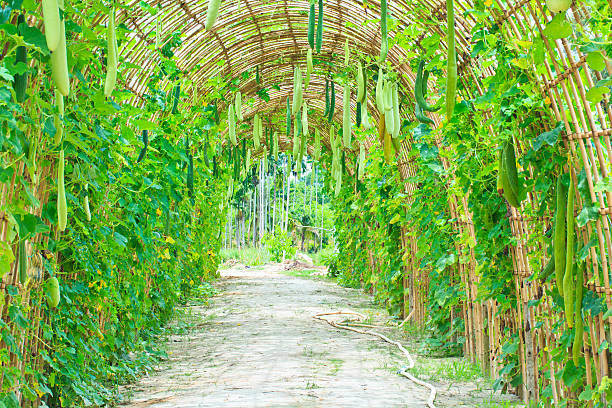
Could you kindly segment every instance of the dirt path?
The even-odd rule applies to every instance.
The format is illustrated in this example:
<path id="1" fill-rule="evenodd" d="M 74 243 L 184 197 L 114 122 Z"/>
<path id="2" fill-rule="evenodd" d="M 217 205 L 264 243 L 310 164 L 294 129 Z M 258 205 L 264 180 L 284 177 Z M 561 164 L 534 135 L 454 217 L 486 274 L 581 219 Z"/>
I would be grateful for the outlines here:
<path id="1" fill-rule="evenodd" d="M 385 312 L 375 306 L 369 297 L 357 290 L 344 288 L 320 279 L 301 278 L 279 274 L 281 266 L 268 266 L 263 269 L 236 267 L 222 272 L 222 278 L 215 284 L 220 291 L 209 306 L 190 306 L 195 329 L 184 335 L 170 337 L 168 347 L 169 359 L 161 364 L 158 371 L 122 391 L 132 399 L 124 407 L 400 407 L 424 407 L 429 391 L 396 374 L 397 370 L 406 363 L 396 348 L 372 337 L 335 329 L 310 317 L 317 312 L 352 309 L 373 317 L 373 321 L 383 323 L 386 318 Z M 513 407 L 509 399 L 500 404 L 501 397 L 492 395 L 482 382 L 446 381 L 433 381 L 439 389 L 436 407 Z M 445 360 L 437 360 L 441 366 L 428 361 L 427 368 L 415 368 L 413 373 L 422 377 L 444 368 Z M 387 329 L 386 334 L 395 334 Z"/>

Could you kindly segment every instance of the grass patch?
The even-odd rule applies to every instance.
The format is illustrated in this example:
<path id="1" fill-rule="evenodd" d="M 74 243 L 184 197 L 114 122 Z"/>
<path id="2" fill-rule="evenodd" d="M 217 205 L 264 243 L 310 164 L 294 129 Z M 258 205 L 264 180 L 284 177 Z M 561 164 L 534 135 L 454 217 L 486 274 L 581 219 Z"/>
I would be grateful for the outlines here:
<path id="1" fill-rule="evenodd" d="M 244 248 L 233 248 L 221 249 L 220 253 L 221 261 L 225 262 L 230 260 L 234 260 L 249 266 L 259 266 L 270 262 L 270 258 L 268 252 L 264 248 L 250 247 L 246 247 Z"/>
<path id="2" fill-rule="evenodd" d="M 284 270 L 279 272 L 287 276 L 311 279 L 316 279 L 328 281 L 335 281 L 335 278 L 330 277 L 325 274 L 321 274 L 322 271 L 319 269 L 306 269 L 302 270 Z"/>

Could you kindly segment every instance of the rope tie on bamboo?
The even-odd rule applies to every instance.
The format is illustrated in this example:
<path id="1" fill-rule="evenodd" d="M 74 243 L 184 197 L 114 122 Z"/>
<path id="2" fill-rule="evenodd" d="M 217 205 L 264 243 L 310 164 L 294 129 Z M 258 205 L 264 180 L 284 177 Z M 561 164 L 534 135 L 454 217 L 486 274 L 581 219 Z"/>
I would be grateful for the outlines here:
<path id="1" fill-rule="evenodd" d="M 417 378 L 408 372 L 415 364 L 411 354 L 399 342 L 392 340 L 380 333 L 370 330 L 361 330 L 351 326 L 375 328 L 380 326 L 367 325 L 359 322 L 366 320 L 366 316 L 360 313 L 351 311 L 338 311 L 334 312 L 326 312 L 318 313 L 312 316 L 315 319 L 323 321 L 336 328 L 352 331 L 358 333 L 377 337 L 390 344 L 396 345 L 408 360 L 408 364 L 397 371 L 397 374 L 404 376 L 416 384 L 428 388 L 430 392 L 427 402 L 428 407 L 432 408 L 436 408 L 434 404 L 437 391 L 434 386 Z M 353 318 L 344 324 L 337 323 L 325 316 L 344 315 L 353 316 Z"/>

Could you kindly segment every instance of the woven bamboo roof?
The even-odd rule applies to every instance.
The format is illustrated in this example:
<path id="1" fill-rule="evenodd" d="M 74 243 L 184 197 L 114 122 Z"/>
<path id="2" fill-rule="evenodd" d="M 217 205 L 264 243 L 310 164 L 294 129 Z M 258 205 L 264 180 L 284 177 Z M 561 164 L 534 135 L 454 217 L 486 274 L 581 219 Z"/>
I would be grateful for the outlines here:
<path id="1" fill-rule="evenodd" d="M 149 6 L 161 8 L 160 27 L 165 35 L 177 31 L 182 33 L 183 44 L 175 52 L 177 65 L 197 87 L 197 94 L 207 94 L 214 90 L 208 80 L 219 75 L 234 79 L 246 71 L 259 67 L 262 87 L 268 87 L 270 102 L 257 98 L 252 110 L 245 106 L 245 120 L 249 120 L 258 111 L 265 115 L 284 114 L 286 101 L 293 93 L 293 69 L 296 64 L 306 66 L 308 13 L 309 1 L 267 0 L 223 0 L 218 18 L 212 30 L 208 31 L 204 29 L 208 1 L 172 1 L 161 0 L 151 2 Z M 310 108 L 322 113 L 325 103 L 325 78 L 344 67 L 344 44 L 348 37 L 351 53 L 351 64 L 356 64 L 357 58 L 374 60 L 378 56 L 381 42 L 380 27 L 380 1 L 326 0 L 324 4 L 324 27 L 321 53 L 314 55 L 315 68 L 304 97 Z M 137 96 L 146 93 L 147 68 L 156 63 L 155 41 L 156 17 L 140 7 L 138 1 L 132 0 L 117 18 L 132 31 L 128 34 L 129 41 L 122 47 L 121 54 L 128 61 L 144 69 L 127 68 L 122 72 L 128 86 Z M 437 34 L 440 38 L 440 52 L 445 53 L 444 41 L 446 29 L 446 3 L 425 0 L 418 3 L 403 0 L 395 1 L 389 2 L 390 39 L 397 34 L 417 31 Z M 406 97 L 412 98 L 414 77 L 409 64 L 412 58 L 420 54 L 418 43 L 424 36 L 415 39 L 414 49 L 405 49 L 395 45 L 390 49 L 388 59 L 393 71 L 399 74 L 401 88 Z M 457 21 L 457 50 L 459 67 L 463 65 L 469 40 L 464 33 L 469 33 L 473 21 L 461 18 L 464 7 L 458 4 Z M 254 96 L 259 86 L 251 74 L 249 81 L 240 81 L 240 90 L 246 98 Z M 341 115 L 342 91 L 337 85 L 336 100 L 336 115 Z M 374 92 L 370 88 L 369 109 L 375 120 L 377 115 L 373 104 Z M 320 129 L 326 145 L 328 129 L 323 125 Z M 405 109 L 405 114 L 411 114 L 411 109 Z M 353 97 L 353 111 L 357 108 Z M 226 95 L 225 99 L 230 100 L 232 95 Z M 271 88 L 277 84 L 280 89 Z"/>

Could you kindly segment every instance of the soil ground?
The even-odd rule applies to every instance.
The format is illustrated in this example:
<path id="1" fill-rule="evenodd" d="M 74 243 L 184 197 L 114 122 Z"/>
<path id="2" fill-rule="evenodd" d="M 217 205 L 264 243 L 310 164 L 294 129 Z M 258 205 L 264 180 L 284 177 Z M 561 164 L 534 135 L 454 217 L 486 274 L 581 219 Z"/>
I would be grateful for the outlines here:
<path id="1" fill-rule="evenodd" d="M 208 305 L 191 305 L 185 311 L 192 328 L 185 333 L 172 335 L 167 340 L 168 359 L 160 363 L 156 370 L 135 384 L 125 387 L 122 391 L 129 399 L 122 407 L 182 408 L 196 407 L 425 407 L 429 391 L 397 374 L 397 370 L 406 364 L 404 357 L 397 348 L 374 337 L 337 329 L 311 317 L 316 313 L 343 310 L 357 311 L 371 317 L 371 324 L 385 324 L 388 319 L 386 312 L 372 302 L 372 298 L 358 290 L 340 287 L 316 273 L 311 277 L 293 276 L 284 271 L 283 265 L 249 268 L 239 264 L 222 271 L 222 277 L 215 283 L 218 293 Z M 435 385 L 439 389 L 435 407 L 518 407 L 515 397 L 494 394 L 490 388 L 490 382 L 482 379 L 474 366 L 462 359 L 418 357 L 413 374 Z M 396 328 L 377 330 L 401 342 L 413 351 L 414 343 Z M 309 275 L 302 271 L 292 275 Z"/>

